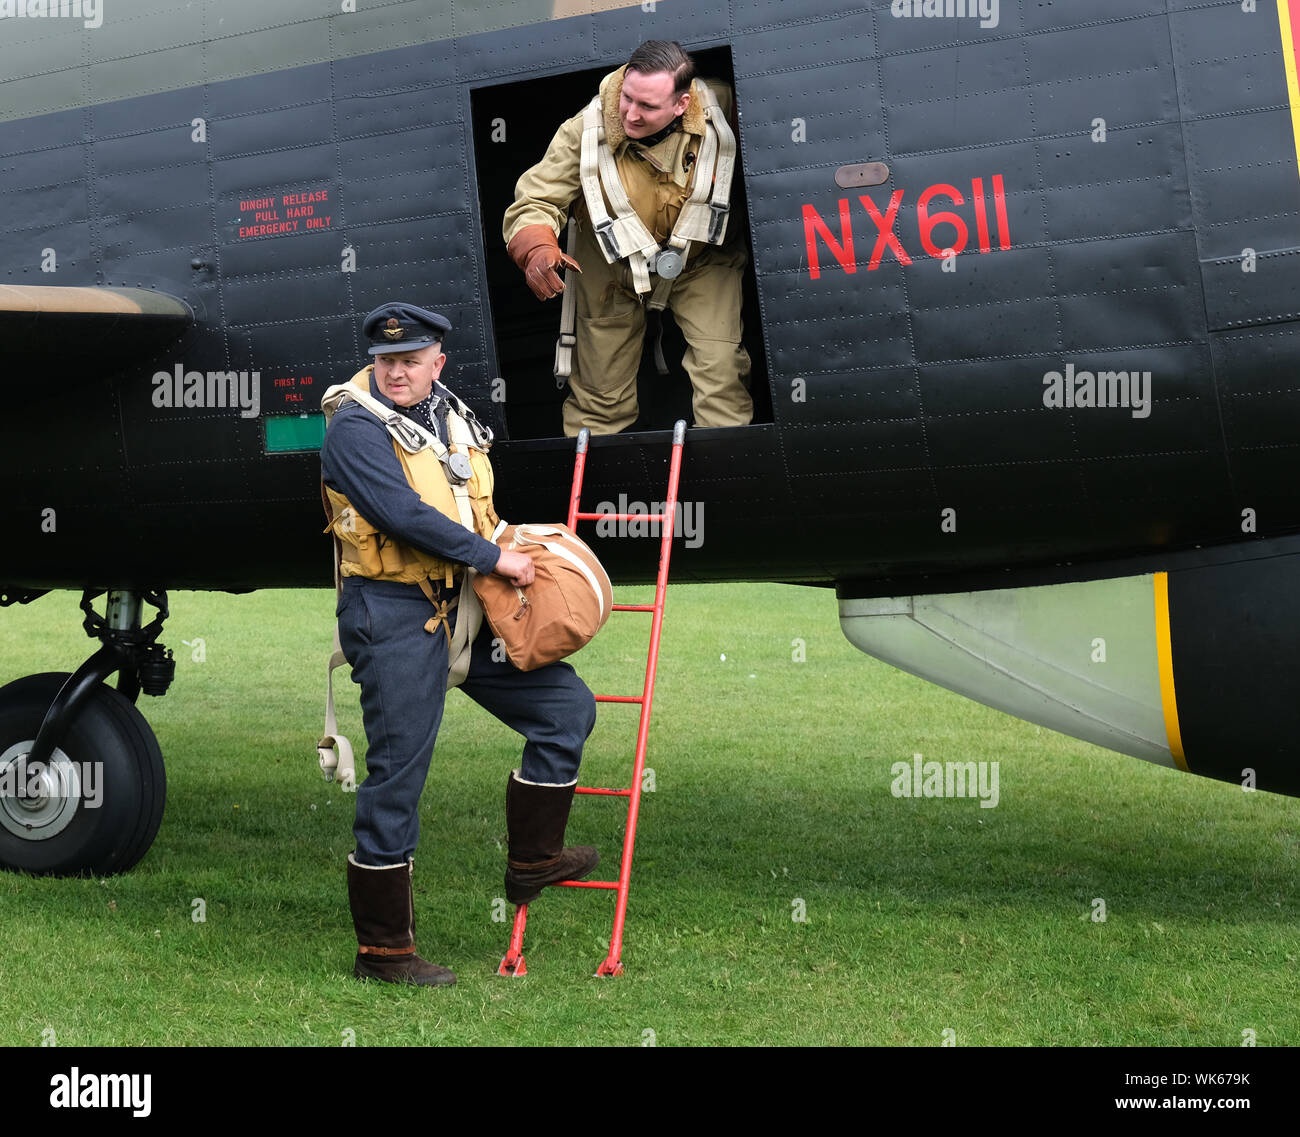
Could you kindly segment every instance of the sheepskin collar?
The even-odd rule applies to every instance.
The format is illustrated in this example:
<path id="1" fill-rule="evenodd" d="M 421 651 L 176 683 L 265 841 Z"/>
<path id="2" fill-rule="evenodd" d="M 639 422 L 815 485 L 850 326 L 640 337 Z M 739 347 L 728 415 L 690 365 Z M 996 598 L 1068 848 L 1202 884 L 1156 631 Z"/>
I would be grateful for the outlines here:
<path id="1" fill-rule="evenodd" d="M 617 149 L 627 138 L 618 112 L 626 66 L 604 77 L 600 86 L 606 141 L 612 151 Z M 700 91 L 701 81 L 697 79 L 692 81 L 690 92 L 691 98 L 681 118 L 683 132 L 702 137 L 705 132 L 705 119 Z"/>

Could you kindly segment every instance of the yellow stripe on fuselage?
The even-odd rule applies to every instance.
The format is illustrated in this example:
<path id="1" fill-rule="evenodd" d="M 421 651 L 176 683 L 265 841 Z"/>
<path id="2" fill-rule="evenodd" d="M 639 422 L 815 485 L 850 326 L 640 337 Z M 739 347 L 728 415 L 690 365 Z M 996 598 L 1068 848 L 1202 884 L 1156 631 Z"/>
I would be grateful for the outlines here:
<path id="1" fill-rule="evenodd" d="M 1167 573 L 1154 573 L 1155 609 L 1158 664 L 1162 703 L 1166 730 L 1170 752 L 1179 769 L 1189 772 L 1183 749 L 1178 714 L 1173 671 Z"/>
<path id="2" fill-rule="evenodd" d="M 1300 164 L 1300 80 L 1297 73 L 1297 64 L 1292 13 L 1292 0 L 1278 0 L 1277 4 L 1283 51 L 1283 57 L 1286 75 L 1293 129 L 1293 137 L 1296 147 L 1298 164 Z"/>

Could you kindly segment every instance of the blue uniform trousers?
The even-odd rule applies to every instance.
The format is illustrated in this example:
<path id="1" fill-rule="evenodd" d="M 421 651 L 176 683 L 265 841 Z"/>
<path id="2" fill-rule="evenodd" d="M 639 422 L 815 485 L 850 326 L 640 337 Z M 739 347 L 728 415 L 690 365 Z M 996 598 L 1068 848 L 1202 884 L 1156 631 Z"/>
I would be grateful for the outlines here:
<path id="1" fill-rule="evenodd" d="M 340 644 L 359 686 L 367 744 L 365 780 L 358 786 L 354 829 L 357 863 L 380 866 L 402 863 L 414 855 L 419 835 L 418 807 L 443 712 L 448 668 L 448 640 L 442 628 L 431 634 L 423 629 L 434 610 L 418 586 L 348 576 L 338 607 Z M 566 786 L 576 779 L 583 747 L 595 723 L 595 699 L 570 665 L 560 662 L 529 672 L 518 671 L 508 660 L 493 661 L 493 633 L 485 620 L 472 648 L 471 666 L 461 690 L 526 738 L 519 770 L 523 781 Z"/>

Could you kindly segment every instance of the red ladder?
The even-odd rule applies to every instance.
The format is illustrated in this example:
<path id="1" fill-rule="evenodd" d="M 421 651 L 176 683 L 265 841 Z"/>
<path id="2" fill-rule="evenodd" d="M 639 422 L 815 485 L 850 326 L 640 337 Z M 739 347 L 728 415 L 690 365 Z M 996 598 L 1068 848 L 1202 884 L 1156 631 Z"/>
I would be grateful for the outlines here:
<path id="1" fill-rule="evenodd" d="M 622 975 L 621 951 L 646 752 L 671 551 L 675 525 L 679 476 L 686 425 L 681 419 L 674 426 L 666 503 L 662 514 L 581 513 L 579 506 L 590 434 L 586 427 L 579 432 L 567 524 L 572 531 L 579 520 L 606 520 L 660 522 L 661 538 L 654 604 L 646 605 L 613 604 L 613 611 L 653 612 L 643 692 L 640 696 L 595 695 L 596 702 L 639 703 L 641 708 L 631 785 L 628 789 L 578 787 L 575 793 L 629 798 L 619 877 L 617 881 L 561 881 L 557 887 L 617 890 L 617 902 L 608 955 L 596 970 L 597 977 Z M 504 977 L 526 975 L 523 941 L 528 905 L 519 905 L 516 910 L 509 949 L 497 972 Z"/>

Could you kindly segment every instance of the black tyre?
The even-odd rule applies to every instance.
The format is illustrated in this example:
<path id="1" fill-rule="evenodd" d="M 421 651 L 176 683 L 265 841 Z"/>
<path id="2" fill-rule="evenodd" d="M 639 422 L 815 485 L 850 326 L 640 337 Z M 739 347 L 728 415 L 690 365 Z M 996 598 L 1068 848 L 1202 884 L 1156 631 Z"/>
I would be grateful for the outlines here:
<path id="1" fill-rule="evenodd" d="M 26 677 L 0 688 L 0 869 L 43 875 L 106 875 L 123 872 L 135 865 L 150 848 L 160 825 L 166 797 L 165 771 L 159 746 L 146 720 L 129 700 L 102 684 L 88 700 L 44 772 L 28 769 L 24 762 L 50 704 L 68 677 L 67 673 L 46 673 Z"/>

